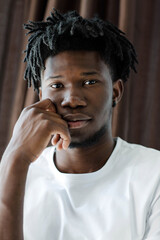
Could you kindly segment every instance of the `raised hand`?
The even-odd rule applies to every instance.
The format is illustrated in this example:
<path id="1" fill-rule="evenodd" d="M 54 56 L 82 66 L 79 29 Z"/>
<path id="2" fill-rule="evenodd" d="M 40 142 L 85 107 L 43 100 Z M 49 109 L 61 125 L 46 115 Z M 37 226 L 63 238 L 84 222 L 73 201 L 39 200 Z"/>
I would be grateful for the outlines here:
<path id="1" fill-rule="evenodd" d="M 30 106 L 25 108 L 22 112 L 14 128 L 13 135 L 10 142 L 7 150 L 10 150 L 25 154 L 29 161 L 35 161 L 41 153 L 48 144 L 53 135 L 52 142 L 53 146 L 57 144 L 57 149 L 67 149 L 70 143 L 70 136 L 67 123 L 66 121 L 62 119 L 60 115 L 56 113 L 56 109 L 54 105 L 50 99 L 45 99 Z"/>

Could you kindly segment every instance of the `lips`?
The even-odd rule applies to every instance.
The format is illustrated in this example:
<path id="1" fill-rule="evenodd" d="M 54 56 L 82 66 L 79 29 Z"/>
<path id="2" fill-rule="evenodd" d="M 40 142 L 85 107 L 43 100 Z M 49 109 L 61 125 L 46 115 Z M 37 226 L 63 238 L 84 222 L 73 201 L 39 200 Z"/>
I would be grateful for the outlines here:
<path id="1" fill-rule="evenodd" d="M 91 117 L 90 117 L 86 115 L 77 113 L 78 114 L 68 114 L 64 116 L 63 117 L 64 120 L 69 121 L 84 121 L 91 120 Z"/>
<path id="2" fill-rule="evenodd" d="M 84 114 L 76 113 L 78 114 L 68 114 L 63 117 L 64 120 L 67 121 L 68 125 L 70 129 L 81 128 L 87 125 L 90 120 L 92 119 L 91 117 Z"/>

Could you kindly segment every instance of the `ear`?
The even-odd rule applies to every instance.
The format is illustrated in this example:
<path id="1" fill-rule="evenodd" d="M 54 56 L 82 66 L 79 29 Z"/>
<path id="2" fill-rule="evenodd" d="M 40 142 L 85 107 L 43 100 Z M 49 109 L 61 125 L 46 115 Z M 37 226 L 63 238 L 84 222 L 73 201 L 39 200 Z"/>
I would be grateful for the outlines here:
<path id="1" fill-rule="evenodd" d="M 112 106 L 115 107 L 118 102 L 120 102 L 121 99 L 123 95 L 124 89 L 124 84 L 122 80 L 120 79 L 117 80 L 117 81 L 113 83 L 113 99 L 112 97 L 113 102 Z"/>
<path id="2" fill-rule="evenodd" d="M 39 89 L 39 99 L 42 100 L 42 91 L 40 86 Z"/>

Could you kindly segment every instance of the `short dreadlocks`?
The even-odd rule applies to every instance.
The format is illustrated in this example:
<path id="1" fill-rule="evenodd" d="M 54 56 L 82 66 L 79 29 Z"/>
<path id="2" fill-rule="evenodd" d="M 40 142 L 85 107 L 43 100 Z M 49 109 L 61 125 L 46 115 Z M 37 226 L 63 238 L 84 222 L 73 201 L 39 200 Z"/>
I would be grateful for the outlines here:
<path id="1" fill-rule="evenodd" d="M 28 86 L 29 88 L 32 84 L 35 90 L 39 91 L 39 87 L 41 83 L 41 71 L 45 69 L 45 61 L 47 57 L 56 55 L 60 52 L 67 50 L 77 50 L 98 51 L 104 62 L 111 67 L 112 76 L 112 80 L 115 81 L 120 78 L 125 82 L 128 78 L 130 73 L 130 69 L 133 69 L 136 73 L 135 63 L 137 63 L 137 59 L 135 50 L 133 46 L 125 36 L 125 34 L 115 26 L 108 21 L 104 21 L 96 17 L 89 19 L 82 18 L 76 11 L 71 11 L 65 14 L 62 14 L 54 8 L 50 16 L 43 22 L 37 22 L 29 21 L 29 24 L 24 24 L 25 29 L 29 30 L 26 35 L 31 34 L 28 40 L 28 44 L 26 49 L 24 52 L 26 53 L 24 62 L 27 62 L 24 77 L 28 82 Z"/>

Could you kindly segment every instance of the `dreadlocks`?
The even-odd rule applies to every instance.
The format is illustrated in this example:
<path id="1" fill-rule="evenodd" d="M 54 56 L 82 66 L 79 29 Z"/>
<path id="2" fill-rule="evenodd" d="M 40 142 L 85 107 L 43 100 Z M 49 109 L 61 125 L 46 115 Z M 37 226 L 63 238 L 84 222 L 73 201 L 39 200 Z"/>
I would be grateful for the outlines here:
<path id="1" fill-rule="evenodd" d="M 119 29 L 108 21 L 104 21 L 96 17 L 89 19 L 82 18 L 76 11 L 72 11 L 65 14 L 62 14 L 56 10 L 54 8 L 50 15 L 45 22 L 35 22 L 29 21 L 29 24 L 24 24 L 25 29 L 29 30 L 26 35 L 30 34 L 27 47 L 24 52 L 26 53 L 24 62 L 27 62 L 24 77 L 28 82 L 28 88 L 33 84 L 34 90 L 38 91 L 41 81 L 41 71 L 45 69 L 45 61 L 47 57 L 56 55 L 60 52 L 67 50 L 89 50 L 98 51 L 105 62 L 111 67 L 112 76 L 113 82 L 120 78 L 125 82 L 129 76 L 131 68 L 136 72 L 135 65 L 137 61 L 136 53 L 134 47 Z"/>

